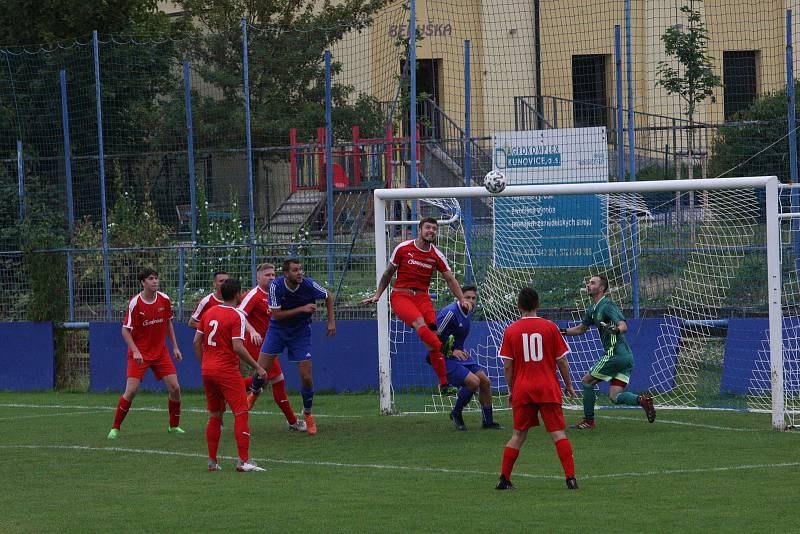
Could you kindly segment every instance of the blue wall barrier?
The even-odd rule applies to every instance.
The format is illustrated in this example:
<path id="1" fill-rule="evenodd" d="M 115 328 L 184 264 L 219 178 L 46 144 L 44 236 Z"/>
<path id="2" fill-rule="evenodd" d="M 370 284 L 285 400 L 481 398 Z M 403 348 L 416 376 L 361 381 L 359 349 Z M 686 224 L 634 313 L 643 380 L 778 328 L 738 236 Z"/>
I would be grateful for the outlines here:
<path id="1" fill-rule="evenodd" d="M 724 363 L 720 389 L 721 394 L 767 394 L 770 389 L 770 368 L 768 348 L 768 330 L 769 326 L 767 318 L 731 318 L 728 323 L 728 333 L 725 344 Z M 797 362 L 800 349 L 800 326 L 797 319 L 783 319 L 784 359 L 784 380 L 786 394 L 800 394 L 800 369 L 790 366 L 788 362 Z M 757 364 L 759 372 L 759 383 L 752 382 Z"/>
<path id="2" fill-rule="evenodd" d="M 378 388 L 377 335 L 376 322 L 371 320 L 355 320 L 351 321 L 337 321 L 337 332 L 335 338 L 326 337 L 326 322 L 312 322 L 312 348 L 315 389 L 338 391 L 361 391 Z M 124 390 L 127 365 L 126 347 L 121 335 L 121 323 L 91 323 L 89 340 L 90 354 L 90 391 Z M 175 330 L 178 343 L 183 355 L 183 361 L 176 364 L 180 385 L 185 388 L 202 388 L 200 365 L 194 355 L 192 344 L 195 330 L 183 324 L 175 324 Z M 299 377 L 294 365 L 282 356 L 281 361 L 289 390 L 299 390 Z M 140 387 L 149 390 L 164 390 L 163 384 L 154 380 L 152 373 L 148 372 Z"/>
<path id="3" fill-rule="evenodd" d="M 52 323 L 16 322 L 12 323 L 0 323 L 0 390 L 26 391 L 33 390 L 46 390 L 54 388 L 54 364 L 53 328 Z"/>

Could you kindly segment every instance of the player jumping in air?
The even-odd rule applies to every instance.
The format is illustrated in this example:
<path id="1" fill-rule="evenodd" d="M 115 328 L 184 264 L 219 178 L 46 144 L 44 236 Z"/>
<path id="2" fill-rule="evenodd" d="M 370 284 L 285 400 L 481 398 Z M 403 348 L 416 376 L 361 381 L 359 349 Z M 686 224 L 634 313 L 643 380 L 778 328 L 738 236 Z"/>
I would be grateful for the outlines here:
<path id="1" fill-rule="evenodd" d="M 429 293 L 430 282 L 434 271 L 439 271 L 462 309 L 468 313 L 472 308 L 472 304 L 464 298 L 460 286 L 451 271 L 445 257 L 434 244 L 438 234 L 438 222 L 432 217 L 420 219 L 417 239 L 404 241 L 395 248 L 390 258 L 390 262 L 382 276 L 375 295 L 363 300 L 362 304 L 376 303 L 389 285 L 396 271 L 397 276 L 390 298 L 391 307 L 397 317 L 407 325 L 415 329 L 419 337 L 428 349 L 430 363 L 436 373 L 440 383 L 439 389 L 442 394 L 455 394 L 455 389 L 448 386 L 447 368 L 441 349 L 443 344 L 437 335 L 436 316 Z"/>
<path id="2" fill-rule="evenodd" d="M 283 276 L 271 281 L 268 290 L 268 303 L 273 315 L 259 357 L 265 369 L 270 369 L 274 360 L 287 348 L 290 362 L 297 363 L 301 382 L 300 394 L 302 398 L 307 432 L 311 435 L 316 434 L 317 430 L 312 414 L 312 404 L 314 393 L 312 370 L 311 337 L 311 318 L 317 308 L 315 301 L 325 299 L 327 314 L 327 336 L 334 336 L 336 332 L 333 296 L 321 286 L 308 277 L 304 277 L 303 269 L 299 259 L 293 258 L 283 262 Z M 248 403 L 252 407 L 265 382 L 261 377 L 254 376 L 251 387 L 252 392 L 248 397 Z"/>
<path id="3" fill-rule="evenodd" d="M 217 458 L 217 454 L 222 428 L 222 421 L 226 401 L 234 415 L 234 435 L 238 452 L 237 471 L 246 472 L 265 471 L 249 458 L 250 433 L 249 428 L 249 416 L 244 382 L 239 367 L 240 360 L 252 367 L 259 377 L 266 378 L 266 371 L 252 358 L 243 345 L 246 319 L 236 307 L 239 302 L 241 283 L 235 279 L 228 279 L 219 286 L 223 302 L 204 314 L 195 334 L 193 345 L 196 356 L 201 363 L 201 373 L 206 396 L 209 415 L 206 431 L 208 454 L 208 471 L 221 471 Z"/>
<path id="4" fill-rule="evenodd" d="M 517 304 L 522 316 L 505 330 L 499 355 L 503 362 L 513 417 L 513 433 L 504 450 L 500 477 L 495 489 L 502 490 L 512 489 L 511 476 L 514 464 L 527 437 L 528 429 L 539 425 L 539 413 L 554 443 L 566 477 L 567 489 L 578 489 L 575 473 L 572 447 L 564 431 L 565 425 L 562 409 L 562 394 L 556 373 L 557 367 L 565 385 L 565 392 L 572 399 L 575 393 L 572 385 L 566 355 L 569 350 L 557 326 L 553 323 L 537 316 L 539 301 L 538 292 L 528 286 L 519 291 Z"/>
<path id="5" fill-rule="evenodd" d="M 624 336 L 628 329 L 624 316 L 617 305 L 608 297 L 609 283 L 604 275 L 591 276 L 586 285 L 587 292 L 593 303 L 587 310 L 580 325 L 561 330 L 562 334 L 569 336 L 583 335 L 592 324 L 598 328 L 604 349 L 603 357 L 582 377 L 583 403 L 584 418 L 569 427 L 575 429 L 595 429 L 594 412 L 596 396 L 594 386 L 601 381 L 610 381 L 609 397 L 612 402 L 619 405 L 640 406 L 644 409 L 648 422 L 653 423 L 656 418 L 656 411 L 651 397 L 647 395 L 638 395 L 624 390 L 628 383 L 634 366 L 633 354 Z"/>
<path id="6" fill-rule="evenodd" d="M 266 364 L 266 356 L 262 361 L 259 357 L 260 349 L 264 338 L 269 328 L 271 313 L 268 302 L 268 288 L 271 282 L 276 278 L 274 265 L 265 263 L 258 266 L 256 270 L 257 285 L 245 294 L 238 308 L 246 317 L 247 323 L 246 327 L 248 335 L 244 338 L 244 346 L 253 359 L 258 359 L 263 368 Z M 284 414 L 290 430 L 306 431 L 306 426 L 305 422 L 297 418 L 291 406 L 286 391 L 285 380 L 280 363 L 276 358 L 268 368 L 267 380 L 271 387 L 274 401 Z M 247 377 L 245 381 L 246 386 L 251 387 L 252 377 Z"/>
<path id="7" fill-rule="evenodd" d="M 490 381 L 483 369 L 464 349 L 465 341 L 470 332 L 472 316 L 478 295 L 477 287 L 473 285 L 466 285 L 461 287 L 464 300 L 472 304 L 473 310 L 465 310 L 455 301 L 440 310 L 437 316 L 438 336 L 447 348 L 448 344 L 452 348 L 447 350 L 446 366 L 449 384 L 460 388 L 450 416 L 457 430 L 467 431 L 463 418 L 463 409 L 471 400 L 475 392 L 479 391 L 479 396 L 482 409 L 482 429 L 502 429 L 501 425 L 493 420 L 492 398 Z"/>
<path id="8" fill-rule="evenodd" d="M 157 380 L 163 380 L 168 390 L 169 433 L 185 433 L 179 425 L 180 421 L 181 395 L 175 367 L 169 355 L 164 336 L 169 335 L 175 359 L 179 362 L 183 359 L 178 347 L 172 321 L 173 316 L 170 299 L 166 294 L 159 292 L 159 281 L 158 274 L 154 269 L 146 268 L 139 273 L 139 280 L 143 287 L 142 291 L 130 300 L 122 329 L 122 336 L 128 347 L 127 377 L 125 391 L 118 402 L 112 427 L 107 437 L 112 440 L 117 438 L 123 421 L 129 410 L 147 369 L 151 369 Z"/>

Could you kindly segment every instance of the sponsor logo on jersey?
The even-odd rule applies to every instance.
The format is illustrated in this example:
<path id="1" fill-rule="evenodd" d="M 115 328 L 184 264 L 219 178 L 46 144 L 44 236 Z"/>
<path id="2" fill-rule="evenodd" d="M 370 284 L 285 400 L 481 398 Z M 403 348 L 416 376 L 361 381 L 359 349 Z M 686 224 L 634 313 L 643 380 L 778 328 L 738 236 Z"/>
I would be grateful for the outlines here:
<path id="1" fill-rule="evenodd" d="M 433 265 L 428 263 L 424 263 L 420 261 L 412 259 L 410 259 L 409 261 L 408 259 L 408 264 L 412 265 L 416 265 L 428 269 L 432 269 Z"/>
<path id="2" fill-rule="evenodd" d="M 156 318 L 158 319 L 147 320 L 143 321 L 142 324 L 143 326 L 147 326 L 161 323 L 165 322 L 163 318 Z"/>

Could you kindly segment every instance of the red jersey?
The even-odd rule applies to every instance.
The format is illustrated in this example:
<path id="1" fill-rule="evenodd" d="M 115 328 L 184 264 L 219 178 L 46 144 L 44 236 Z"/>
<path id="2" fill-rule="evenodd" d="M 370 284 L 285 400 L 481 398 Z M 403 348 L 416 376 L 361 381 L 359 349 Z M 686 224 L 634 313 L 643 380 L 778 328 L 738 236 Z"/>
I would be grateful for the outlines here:
<path id="1" fill-rule="evenodd" d="M 205 296 L 198 304 L 191 318 L 199 322 L 200 322 L 204 314 L 209 310 L 215 307 L 220 305 L 224 302 L 216 297 L 214 293 L 212 293 Z"/>
<path id="2" fill-rule="evenodd" d="M 239 310 L 228 305 L 223 304 L 215 307 L 203 314 L 203 318 L 196 331 L 203 334 L 203 351 L 201 369 L 201 374 L 224 374 L 233 373 L 240 377 L 239 358 L 233 349 L 233 339 L 245 339 L 245 317 Z"/>
<path id="3" fill-rule="evenodd" d="M 533 403 L 562 403 L 562 393 L 559 381 L 556 375 L 557 361 L 569 353 L 569 349 L 557 326 L 549 320 L 537 317 L 523 317 L 505 329 L 499 358 L 513 360 L 513 384 L 510 384 L 512 396 L 512 407 Z"/>
<path id="4" fill-rule="evenodd" d="M 140 292 L 130 300 L 123 324 L 124 327 L 129 329 L 135 345 L 141 354 L 144 360 L 155 360 L 161 358 L 167 351 L 165 339 L 168 330 L 169 322 L 173 317 L 170 298 L 165 293 L 157 292 L 155 298 L 151 303 L 146 302 Z M 132 351 L 128 348 L 128 357 L 132 359 Z"/>
<path id="5" fill-rule="evenodd" d="M 451 270 L 443 253 L 431 243 L 429 251 L 423 251 L 416 245 L 415 240 L 408 240 L 399 244 L 394 250 L 390 258 L 391 264 L 397 267 L 397 278 L 394 284 L 394 288 L 407 288 L 425 291 L 429 289 L 430 281 L 435 269 L 443 273 Z"/>
<path id="6" fill-rule="evenodd" d="M 240 304 L 238 309 L 244 313 L 247 319 L 254 329 L 263 337 L 265 337 L 270 324 L 271 312 L 268 303 L 267 292 L 257 286 L 247 292 Z M 251 354 L 260 352 L 260 346 L 252 343 L 249 335 L 245 337 L 244 343 L 246 348 Z"/>

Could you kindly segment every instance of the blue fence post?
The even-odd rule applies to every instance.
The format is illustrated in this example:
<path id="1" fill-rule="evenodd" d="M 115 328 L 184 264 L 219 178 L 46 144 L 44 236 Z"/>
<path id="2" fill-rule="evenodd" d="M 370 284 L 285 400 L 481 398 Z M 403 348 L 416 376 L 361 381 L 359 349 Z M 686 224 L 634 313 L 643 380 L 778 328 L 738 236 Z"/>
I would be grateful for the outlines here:
<path id="1" fill-rule="evenodd" d="M 790 172 L 790 180 L 793 185 L 798 186 L 797 138 L 796 131 L 797 124 L 796 117 L 795 86 L 794 80 L 793 57 L 792 18 L 792 9 L 786 11 L 786 34 L 787 38 L 786 49 L 786 62 L 788 109 L 787 111 Z M 800 269 L 800 219 L 794 218 L 792 222 L 793 246 L 795 270 Z M 800 189 L 794 188 L 790 192 L 791 212 L 796 214 L 800 209 Z"/>
<path id="2" fill-rule="evenodd" d="M 18 187 L 19 211 L 19 221 L 23 222 L 25 218 L 25 198 L 24 175 L 23 148 L 22 140 L 17 140 L 17 165 Z"/>
<path id="3" fill-rule="evenodd" d="M 409 148 L 410 169 L 409 184 L 411 188 L 416 188 L 418 183 L 417 154 L 417 142 L 416 138 L 417 124 L 417 90 L 416 67 L 416 0 L 410 0 L 409 33 L 409 41 L 408 58 L 410 78 L 409 101 L 409 137 L 410 141 Z M 417 201 L 411 200 L 411 220 L 417 220 Z M 412 227 L 412 235 L 416 238 L 416 225 Z"/>
<path id="4" fill-rule="evenodd" d="M 188 61 L 183 61 L 184 88 L 186 124 L 187 134 L 187 160 L 189 181 L 190 201 L 191 233 L 191 239 L 193 243 L 197 243 L 197 217 L 196 194 L 196 183 L 193 133 L 193 125 L 191 97 L 190 65 Z"/>
<path id="5" fill-rule="evenodd" d="M 107 208 L 105 175 L 104 152 L 102 118 L 101 90 L 99 60 L 99 41 L 96 29 L 93 33 L 93 49 L 96 105 L 98 141 L 98 155 L 100 182 L 103 258 L 106 313 L 106 319 L 110 321 L 112 318 L 112 308 L 111 291 L 110 270 L 107 222 Z"/>
<path id="6" fill-rule="evenodd" d="M 178 277 L 178 284 L 177 293 L 178 297 L 177 313 L 178 321 L 183 321 L 183 304 L 184 298 L 185 276 L 185 250 L 182 246 L 178 248 L 178 260 L 179 264 Z"/>
<path id="7" fill-rule="evenodd" d="M 631 0 L 625 0 L 626 46 L 628 113 L 629 181 L 636 182 L 635 151 L 635 121 L 633 87 L 632 55 Z M 632 251 L 631 266 L 631 274 L 633 317 L 638 318 L 640 314 L 639 286 L 637 260 L 638 250 L 638 224 L 635 211 L 632 209 L 631 220 L 631 247 Z"/>
<path id="8" fill-rule="evenodd" d="M 471 109 L 470 50 L 471 44 L 470 40 L 464 40 L 464 70 L 465 92 L 465 121 L 464 144 L 464 163 L 463 167 L 465 186 L 470 187 L 472 183 L 471 146 Z M 471 253 L 472 213 L 472 199 L 468 197 L 464 199 L 464 223 L 466 254 L 467 261 L 466 262 L 465 279 L 467 283 L 472 282 L 473 274 L 471 264 Z"/>
<path id="9" fill-rule="evenodd" d="M 334 282 L 334 214 L 333 191 L 333 162 L 332 129 L 331 62 L 331 52 L 327 49 L 324 54 L 325 82 L 325 115 L 326 125 L 325 148 L 326 183 L 327 236 L 328 244 L 327 276 L 329 288 Z"/>
<path id="10" fill-rule="evenodd" d="M 625 180 L 624 129 L 623 90 L 622 75 L 621 29 L 619 25 L 615 25 L 614 29 L 615 47 L 616 81 L 616 121 L 617 125 L 616 132 L 617 154 L 617 160 L 618 170 L 617 175 L 620 182 Z"/>
<path id="11" fill-rule="evenodd" d="M 71 147 L 69 131 L 68 98 L 67 100 L 66 74 L 63 68 L 60 72 L 60 85 L 62 116 L 63 141 L 64 145 L 64 158 L 66 182 L 66 193 L 69 245 L 70 249 L 72 246 L 72 240 L 74 229 L 74 209 L 73 186 L 71 168 Z M 71 250 L 67 251 L 67 274 L 69 309 L 69 321 L 74 323 L 75 317 L 74 294 L 73 260 Z"/>
<path id="12" fill-rule="evenodd" d="M 245 105 L 246 148 L 247 166 L 248 192 L 249 234 L 250 246 L 251 280 L 252 287 L 256 285 L 256 253 L 254 213 L 253 174 L 252 144 L 251 131 L 251 116 L 249 82 L 249 57 L 247 27 L 247 21 L 245 17 L 242 20 L 243 54 L 244 95 Z"/>

